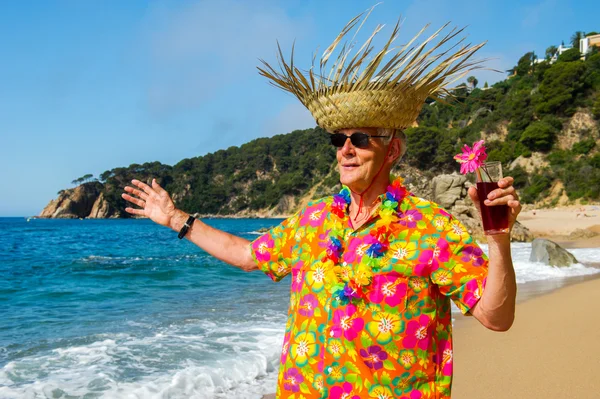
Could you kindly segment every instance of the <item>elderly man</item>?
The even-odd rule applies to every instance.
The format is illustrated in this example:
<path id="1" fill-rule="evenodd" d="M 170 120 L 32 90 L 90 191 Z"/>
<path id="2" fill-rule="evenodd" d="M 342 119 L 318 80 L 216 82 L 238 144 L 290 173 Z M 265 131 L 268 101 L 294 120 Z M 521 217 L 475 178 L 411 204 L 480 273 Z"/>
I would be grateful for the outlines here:
<path id="1" fill-rule="evenodd" d="M 403 187 L 402 180 L 389 177 L 392 167 L 407 149 L 402 131 L 414 122 L 425 99 L 442 93 L 448 80 L 475 64 L 464 62 L 481 46 L 465 47 L 450 55 L 432 56 L 433 52 L 456 35 L 453 31 L 429 51 L 424 48 L 440 31 L 414 48 L 405 46 L 375 75 L 397 32 L 397 28 L 380 53 L 374 55 L 368 66 L 360 65 L 372 49 L 369 41 L 348 65 L 343 64 L 348 54 L 343 49 L 328 78 L 309 72 L 307 77 L 281 59 L 281 74 L 266 65 L 260 72 L 277 86 L 293 93 L 309 108 L 319 125 L 331 132 L 331 142 L 336 148 L 342 191 L 336 195 L 317 200 L 252 242 L 213 228 L 177 209 L 166 191 L 155 181 L 148 185 L 136 180 L 123 197 L 142 209 L 126 208 L 129 213 L 145 216 L 176 231 L 215 257 L 246 271 L 261 270 L 276 281 L 292 274 L 290 303 L 279 372 L 277 398 L 450 398 L 453 361 L 450 298 L 463 313 L 473 316 L 489 329 L 503 331 L 509 329 L 514 319 L 516 285 L 510 250 L 510 234 L 488 236 L 489 260 L 460 223 L 436 204 L 414 196 Z M 520 207 L 510 176 L 499 181 L 499 188 L 487 196 L 486 206 L 508 205 L 510 228 L 514 223 Z M 341 39 L 358 22 L 356 17 L 326 51 L 321 62 L 322 68 Z M 469 196 L 479 206 L 477 190 L 471 187 Z"/>

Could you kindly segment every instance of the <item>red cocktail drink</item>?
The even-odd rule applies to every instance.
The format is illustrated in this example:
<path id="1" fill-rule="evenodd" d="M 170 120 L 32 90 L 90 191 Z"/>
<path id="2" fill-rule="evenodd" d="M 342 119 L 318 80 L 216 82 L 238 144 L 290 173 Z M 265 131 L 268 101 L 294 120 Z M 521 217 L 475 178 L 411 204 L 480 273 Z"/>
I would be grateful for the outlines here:
<path id="1" fill-rule="evenodd" d="M 485 234 L 488 235 L 500 234 L 509 232 L 508 223 L 508 206 L 504 205 L 486 206 L 484 203 L 489 193 L 498 188 L 498 182 L 477 182 L 477 188 L 480 205 L 483 227 Z"/>

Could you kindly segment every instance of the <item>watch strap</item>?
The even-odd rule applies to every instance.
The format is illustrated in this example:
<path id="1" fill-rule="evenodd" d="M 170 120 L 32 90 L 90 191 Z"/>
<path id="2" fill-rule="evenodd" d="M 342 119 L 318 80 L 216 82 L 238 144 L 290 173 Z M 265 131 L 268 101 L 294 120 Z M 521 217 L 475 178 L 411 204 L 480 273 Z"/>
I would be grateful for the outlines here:
<path id="1" fill-rule="evenodd" d="M 185 223 L 181 229 L 178 234 L 178 238 L 180 239 L 184 238 L 187 233 L 193 224 L 195 219 L 193 215 L 190 215 Z"/>

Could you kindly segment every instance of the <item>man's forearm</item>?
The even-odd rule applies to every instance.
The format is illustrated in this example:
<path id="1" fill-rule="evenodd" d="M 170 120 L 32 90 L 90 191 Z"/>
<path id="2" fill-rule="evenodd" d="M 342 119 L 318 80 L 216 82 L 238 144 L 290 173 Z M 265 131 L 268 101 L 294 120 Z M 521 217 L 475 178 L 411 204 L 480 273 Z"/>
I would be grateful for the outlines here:
<path id="1" fill-rule="evenodd" d="M 481 298 L 472 310 L 472 314 L 485 326 L 490 329 L 498 331 L 507 331 L 511 326 L 514 319 L 517 287 L 515 274 L 510 249 L 510 236 L 504 235 L 488 236 L 489 260 L 489 267 L 486 285 Z"/>
<path id="2" fill-rule="evenodd" d="M 211 227 L 201 221 L 196 219 L 186 235 L 186 238 L 204 250 L 211 255 L 223 261 L 246 271 L 256 270 L 257 266 L 253 260 L 250 249 L 250 241 Z M 171 219 L 169 227 L 175 231 L 179 232 L 187 220 L 190 215 L 180 210 L 176 210 L 175 214 Z"/>

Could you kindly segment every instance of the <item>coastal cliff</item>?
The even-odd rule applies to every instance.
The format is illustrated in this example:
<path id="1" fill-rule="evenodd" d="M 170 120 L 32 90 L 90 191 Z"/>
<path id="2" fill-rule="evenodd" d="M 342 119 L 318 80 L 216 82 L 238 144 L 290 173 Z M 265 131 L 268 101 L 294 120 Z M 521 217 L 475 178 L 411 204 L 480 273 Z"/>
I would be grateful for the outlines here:
<path id="1" fill-rule="evenodd" d="M 123 216 L 120 212 L 109 205 L 104 196 L 104 185 L 98 182 L 91 182 L 82 184 L 74 188 L 61 191 L 57 199 L 52 200 L 42 211 L 39 216 L 41 218 L 60 218 L 64 219 L 85 218 L 114 218 Z"/>

